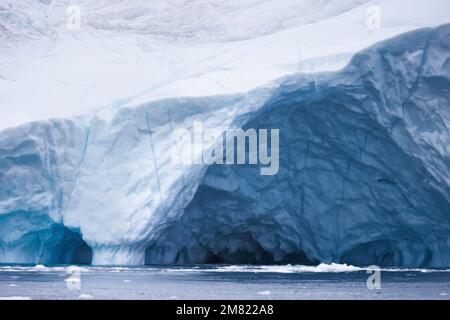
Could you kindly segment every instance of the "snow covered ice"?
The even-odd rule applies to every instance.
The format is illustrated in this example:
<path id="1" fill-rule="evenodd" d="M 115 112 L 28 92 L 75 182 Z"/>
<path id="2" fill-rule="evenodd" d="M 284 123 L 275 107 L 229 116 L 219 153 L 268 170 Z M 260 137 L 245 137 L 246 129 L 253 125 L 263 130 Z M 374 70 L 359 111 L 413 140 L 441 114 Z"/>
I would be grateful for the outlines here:
<path id="1" fill-rule="evenodd" d="M 300 4 L 289 0 L 277 2 L 259 1 L 238 5 L 228 1 L 194 2 L 162 1 L 150 9 L 143 1 L 95 1 L 77 1 L 83 13 L 82 28 L 76 32 L 65 29 L 67 1 L 2 1 L 0 5 L 1 55 L 0 74 L 0 263 L 83 263 L 123 265 L 220 262 L 241 263 L 339 263 L 407 267 L 450 267 L 450 124 L 450 8 L 448 0 L 414 1 L 377 1 L 382 13 L 382 29 L 369 31 L 365 22 L 370 1 L 305 1 Z M 258 166 L 174 165 L 170 160 L 171 132 L 182 127 L 191 130 L 196 120 L 221 131 L 231 128 L 280 128 L 280 170 L 276 176 L 261 176 Z M 271 10 L 277 10 L 281 22 L 272 19 Z M 162 11 L 178 24 L 174 27 Z"/>

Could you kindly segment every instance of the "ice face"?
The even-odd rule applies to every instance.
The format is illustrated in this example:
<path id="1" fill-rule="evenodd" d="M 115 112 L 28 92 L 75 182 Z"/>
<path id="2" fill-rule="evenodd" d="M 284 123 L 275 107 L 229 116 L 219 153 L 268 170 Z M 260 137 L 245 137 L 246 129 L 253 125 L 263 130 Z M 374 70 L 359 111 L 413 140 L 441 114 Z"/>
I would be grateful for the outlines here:
<path id="1" fill-rule="evenodd" d="M 257 168 L 249 166 L 211 166 L 180 222 L 173 224 L 147 251 L 147 261 L 155 263 L 192 263 L 213 262 L 280 263 L 284 262 L 310 264 L 320 262 L 338 262 L 359 265 L 444 267 L 450 265 L 449 244 L 450 224 L 448 139 L 449 127 L 448 122 L 450 95 L 449 67 L 450 27 L 446 26 L 434 31 L 422 31 L 406 35 L 357 55 L 345 70 L 337 74 L 322 74 L 286 80 L 273 96 L 244 126 L 254 128 L 281 128 L 280 173 L 273 177 L 259 176 Z"/>
<path id="2" fill-rule="evenodd" d="M 78 232 L 93 251 L 93 264 L 143 264 L 145 248 L 149 240 L 164 228 L 167 222 L 179 216 L 191 200 L 206 169 L 205 165 L 201 166 L 193 165 L 181 168 L 173 167 L 170 157 L 171 142 L 170 133 L 177 128 L 190 128 L 191 122 L 201 120 L 205 125 L 222 131 L 231 126 L 235 116 L 260 106 L 260 100 L 266 98 L 263 93 L 252 101 L 240 96 L 194 99 L 182 99 L 163 101 L 135 108 L 125 108 L 109 119 L 101 118 L 102 114 L 70 120 L 55 120 L 33 123 L 2 132 L 0 144 L 2 170 L 0 208 L 6 227 L 2 229 L 6 261 L 15 254 L 17 239 L 9 240 L 9 233 L 16 234 L 15 229 L 21 229 L 20 234 L 26 235 L 33 232 L 33 224 L 11 224 L 8 219 L 14 219 L 14 212 L 21 211 L 25 216 L 46 215 L 56 223 Z M 29 255 L 30 262 L 37 261 L 42 262 L 40 256 Z M 42 250 L 51 250 L 47 242 Z M 34 246 L 31 241 L 23 245 Z"/>
<path id="3" fill-rule="evenodd" d="M 358 265 L 416 266 L 435 267 L 450 266 L 449 140 L 450 25 L 438 28 L 416 31 L 374 46 L 354 57 L 348 67 L 340 72 L 290 76 L 244 95 L 169 99 L 117 110 L 112 114 L 99 113 L 70 119 L 35 122 L 0 132 L 0 262 L 76 262 L 92 258 L 93 264 L 122 264 L 206 262 L 293 262 L 297 263 L 342 262 Z M 256 128 L 280 128 L 280 170 L 276 176 L 261 176 L 258 166 L 174 166 L 170 160 L 171 132 L 178 128 L 191 129 L 195 120 L 222 131 L 231 127 Z"/>

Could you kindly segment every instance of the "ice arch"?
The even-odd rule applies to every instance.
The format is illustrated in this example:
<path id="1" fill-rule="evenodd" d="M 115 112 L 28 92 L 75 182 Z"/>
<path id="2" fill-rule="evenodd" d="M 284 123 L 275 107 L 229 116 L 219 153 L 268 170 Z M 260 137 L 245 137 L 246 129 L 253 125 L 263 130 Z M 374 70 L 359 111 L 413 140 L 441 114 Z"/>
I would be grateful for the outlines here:
<path id="1" fill-rule="evenodd" d="M 274 177 L 259 176 L 258 166 L 210 166 L 194 198 L 181 219 L 168 228 L 147 253 L 147 262 L 184 263 L 200 263 L 208 261 L 212 253 L 228 263 L 247 262 L 249 251 L 256 253 L 251 262 L 283 262 L 295 255 L 297 264 L 313 261 L 404 267 L 441 267 L 450 265 L 449 245 L 450 223 L 449 152 L 449 136 L 448 118 L 450 101 L 449 30 L 448 26 L 431 35 L 426 31 L 409 34 L 356 56 L 349 67 L 339 74 L 320 74 L 284 82 L 283 88 L 247 120 L 245 128 L 280 128 L 280 172 Z"/>
<path id="2" fill-rule="evenodd" d="M 93 264 L 124 264 L 208 262 L 277 262 L 290 261 L 299 263 L 352 261 L 356 264 L 379 262 L 387 265 L 439 267 L 450 266 L 449 248 L 450 220 L 450 129 L 448 125 L 450 98 L 450 29 L 448 25 L 433 29 L 419 30 L 379 44 L 356 55 L 345 69 L 334 73 L 294 75 L 248 93 L 229 96 L 169 99 L 126 108 L 114 108 L 70 120 L 52 120 L 32 123 L 2 131 L 0 135 L 0 202 L 2 262 L 27 261 L 45 261 L 56 262 L 72 260 L 59 255 L 66 243 L 72 248 L 80 243 L 67 230 L 75 231 L 92 250 Z M 258 166 L 173 166 L 170 160 L 170 133 L 177 128 L 189 128 L 198 119 L 206 125 L 223 130 L 230 127 L 259 128 L 280 128 L 280 170 L 277 175 L 262 177 Z"/>
<path id="3" fill-rule="evenodd" d="M 50 220 L 46 214 L 33 213 L 22 211 L 17 211 L 4 215 L 0 215 L 0 261 L 9 263 L 40 264 L 90 264 L 92 259 L 92 252 L 90 248 L 82 239 L 78 232 L 71 231 L 65 227 Z"/>

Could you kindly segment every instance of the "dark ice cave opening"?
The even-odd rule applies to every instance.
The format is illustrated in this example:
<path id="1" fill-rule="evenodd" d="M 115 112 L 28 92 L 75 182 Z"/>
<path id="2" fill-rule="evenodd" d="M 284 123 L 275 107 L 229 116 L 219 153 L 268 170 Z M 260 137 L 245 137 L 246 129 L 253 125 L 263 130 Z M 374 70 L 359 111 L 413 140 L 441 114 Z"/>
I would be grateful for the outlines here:
<path id="1" fill-rule="evenodd" d="M 318 265 L 320 261 L 309 259 L 305 252 L 301 251 L 290 252 L 281 257 L 277 257 L 271 252 L 262 246 L 255 235 L 250 232 L 223 233 L 223 230 L 211 230 L 206 236 L 210 240 L 200 243 L 198 240 L 190 241 L 189 237 L 180 242 L 178 237 L 179 233 L 170 230 L 167 235 L 146 248 L 145 261 L 145 265 L 160 264 L 175 264 L 179 265 L 188 264 L 219 264 L 264 265 L 298 264 L 307 265 Z M 167 242 L 176 246 L 167 246 Z M 177 240 L 171 237 L 177 237 Z"/>
<path id="2" fill-rule="evenodd" d="M 382 267 L 396 267 L 412 264 L 405 260 L 406 253 L 401 250 L 398 242 L 385 239 L 381 239 L 359 244 L 342 255 L 340 262 L 352 265 L 365 266 L 376 265 Z M 426 248 L 417 251 L 424 254 L 417 254 L 417 261 L 413 264 L 419 267 L 426 267 L 429 263 L 431 261 L 432 255 L 431 251 Z"/>
<path id="3" fill-rule="evenodd" d="M 92 263 L 92 250 L 78 232 L 70 230 L 68 228 L 60 226 L 55 226 L 52 228 L 57 230 L 53 234 L 55 235 L 46 240 L 41 246 L 40 261 L 38 263 L 61 264 L 87 265 Z"/>
<path id="4" fill-rule="evenodd" d="M 47 214 L 36 212 L 29 212 L 22 210 L 17 210 L 0 216 L 0 263 L 39 264 L 91 264 L 92 260 L 92 250 L 82 238 L 79 232 L 71 230 L 64 226 L 51 220 Z"/>
<path id="5" fill-rule="evenodd" d="M 92 264 L 92 255 L 93 257 L 92 249 L 88 246 L 86 242 L 82 240 L 78 233 L 77 235 L 79 236 L 78 242 L 74 243 L 76 249 L 75 250 L 73 257 L 72 264 L 75 264 L 88 265 Z"/>

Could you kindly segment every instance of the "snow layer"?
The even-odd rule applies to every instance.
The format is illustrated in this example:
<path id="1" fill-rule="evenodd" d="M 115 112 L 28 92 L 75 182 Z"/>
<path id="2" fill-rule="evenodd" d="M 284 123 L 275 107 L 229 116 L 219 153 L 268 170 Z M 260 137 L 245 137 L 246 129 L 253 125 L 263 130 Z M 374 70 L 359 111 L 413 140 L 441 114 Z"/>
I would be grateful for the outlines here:
<path id="1" fill-rule="evenodd" d="M 435 26 L 449 22 L 448 0 L 383 0 L 370 2 L 363 0 L 311 0 L 305 1 L 283 0 L 253 0 L 249 1 L 201 0 L 188 1 L 172 0 L 154 0 L 151 6 L 144 0 L 101 1 L 63 0 L 44 1 L 26 0 L 0 0 L 0 110 L 7 110 L 7 116 L 0 116 L 0 129 L 32 121 L 56 117 L 67 117 L 101 108 L 140 104 L 166 97 L 189 96 L 204 96 L 245 92 L 285 75 L 301 71 L 337 70 L 347 64 L 353 54 L 376 42 L 420 27 Z M 69 4 L 79 4 L 81 11 L 81 30 L 68 30 L 66 24 L 68 15 L 66 11 Z M 381 29 L 372 31 L 367 28 L 367 8 L 375 4 L 381 8 Z"/>

